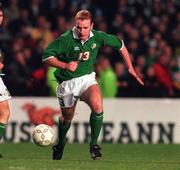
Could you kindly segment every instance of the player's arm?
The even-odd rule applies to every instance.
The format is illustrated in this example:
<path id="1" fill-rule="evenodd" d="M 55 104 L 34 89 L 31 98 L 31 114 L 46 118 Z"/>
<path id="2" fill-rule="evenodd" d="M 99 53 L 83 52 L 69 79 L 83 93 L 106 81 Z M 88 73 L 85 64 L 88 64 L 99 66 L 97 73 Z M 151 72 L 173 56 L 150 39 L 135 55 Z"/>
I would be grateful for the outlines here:
<path id="1" fill-rule="evenodd" d="M 74 61 L 67 63 L 59 60 L 57 56 L 63 55 L 65 52 L 66 46 L 66 42 L 62 39 L 64 38 L 59 38 L 61 39 L 57 39 L 49 44 L 47 48 L 44 51 L 44 55 L 43 53 L 42 59 L 43 63 L 47 64 L 46 65 L 60 69 L 66 69 L 70 71 L 75 71 L 77 68 L 78 64 L 79 63 Z"/>
<path id="2" fill-rule="evenodd" d="M 135 71 L 133 66 L 131 60 L 129 53 L 122 40 L 121 40 L 116 36 L 112 35 L 102 32 L 101 31 L 99 35 L 102 40 L 103 38 L 103 45 L 107 45 L 115 48 L 120 50 L 120 53 L 126 63 L 127 64 L 129 73 L 136 78 L 137 81 L 142 85 L 144 85 L 143 81 L 140 78 Z"/>
<path id="3" fill-rule="evenodd" d="M 137 74 L 135 71 L 133 66 L 131 60 L 129 53 L 125 45 L 123 44 L 120 50 L 121 55 L 126 63 L 127 67 L 128 65 L 128 70 L 131 75 L 135 77 L 138 82 L 142 85 L 144 85 L 144 83 L 141 79 Z"/>
<path id="4" fill-rule="evenodd" d="M 77 69 L 78 63 L 77 61 L 74 61 L 67 63 L 60 61 L 56 58 L 53 56 L 50 57 L 45 60 L 43 60 L 44 63 L 49 66 L 62 69 L 66 69 L 70 71 L 75 71 Z"/>

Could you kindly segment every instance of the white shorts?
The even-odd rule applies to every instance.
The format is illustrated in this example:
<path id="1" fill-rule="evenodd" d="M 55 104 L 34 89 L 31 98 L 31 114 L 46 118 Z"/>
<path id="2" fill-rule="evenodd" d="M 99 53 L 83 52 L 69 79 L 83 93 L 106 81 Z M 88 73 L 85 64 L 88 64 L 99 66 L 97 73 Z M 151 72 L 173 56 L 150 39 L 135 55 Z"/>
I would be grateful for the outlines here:
<path id="1" fill-rule="evenodd" d="M 3 81 L 1 77 L 0 78 L 0 102 L 3 101 L 8 100 L 12 97 L 11 96 Z"/>
<path id="2" fill-rule="evenodd" d="M 66 81 L 64 81 L 60 84 L 57 86 L 57 90 L 56 93 L 59 100 L 59 105 L 60 103 L 61 108 L 65 108 L 72 107 L 81 95 L 91 86 L 95 84 L 97 84 L 96 78 L 95 77 L 96 73 L 95 72 L 91 72 L 93 73 L 86 75 Z"/>

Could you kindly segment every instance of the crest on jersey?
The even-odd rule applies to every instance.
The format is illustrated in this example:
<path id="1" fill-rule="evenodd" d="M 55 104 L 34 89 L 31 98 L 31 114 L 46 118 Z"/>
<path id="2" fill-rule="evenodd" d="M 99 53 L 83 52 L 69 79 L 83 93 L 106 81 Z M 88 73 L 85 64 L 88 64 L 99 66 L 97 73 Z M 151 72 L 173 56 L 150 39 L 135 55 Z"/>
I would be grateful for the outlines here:
<path id="1" fill-rule="evenodd" d="M 97 48 L 96 47 L 96 43 L 94 43 L 91 45 L 91 49 Z"/>

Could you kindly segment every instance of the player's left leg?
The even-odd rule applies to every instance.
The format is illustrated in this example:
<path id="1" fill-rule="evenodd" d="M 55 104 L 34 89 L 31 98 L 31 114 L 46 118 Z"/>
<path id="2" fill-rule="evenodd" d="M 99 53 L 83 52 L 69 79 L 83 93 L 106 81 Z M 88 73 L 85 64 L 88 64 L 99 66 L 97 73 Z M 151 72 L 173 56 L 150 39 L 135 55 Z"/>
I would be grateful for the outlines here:
<path id="1" fill-rule="evenodd" d="M 103 110 L 102 97 L 101 92 L 99 88 L 98 84 L 95 84 L 91 86 L 82 94 L 81 98 L 91 107 L 92 112 L 90 116 L 91 135 L 90 150 L 91 155 L 93 159 L 97 159 L 101 157 L 102 156 L 100 150 L 102 149 L 98 146 L 97 141 L 99 136 L 103 121 Z"/>

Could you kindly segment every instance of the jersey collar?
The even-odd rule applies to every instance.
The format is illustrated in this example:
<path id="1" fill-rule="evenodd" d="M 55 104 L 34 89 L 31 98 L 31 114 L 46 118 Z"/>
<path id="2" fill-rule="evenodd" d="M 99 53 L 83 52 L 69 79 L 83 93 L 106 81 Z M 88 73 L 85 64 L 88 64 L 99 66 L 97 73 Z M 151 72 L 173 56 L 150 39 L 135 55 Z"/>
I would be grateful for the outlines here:
<path id="1" fill-rule="evenodd" d="M 76 32 L 75 28 L 74 26 L 72 30 L 74 40 L 75 39 L 79 39 L 81 42 L 83 44 L 87 41 L 92 37 L 95 35 L 91 32 L 93 31 L 90 31 L 90 35 L 88 39 L 85 41 L 81 40 L 79 38 Z"/>

